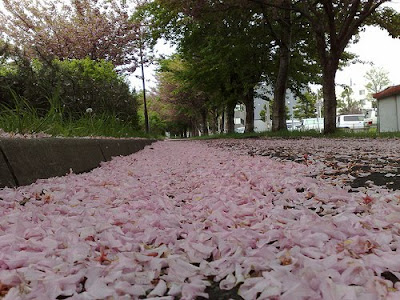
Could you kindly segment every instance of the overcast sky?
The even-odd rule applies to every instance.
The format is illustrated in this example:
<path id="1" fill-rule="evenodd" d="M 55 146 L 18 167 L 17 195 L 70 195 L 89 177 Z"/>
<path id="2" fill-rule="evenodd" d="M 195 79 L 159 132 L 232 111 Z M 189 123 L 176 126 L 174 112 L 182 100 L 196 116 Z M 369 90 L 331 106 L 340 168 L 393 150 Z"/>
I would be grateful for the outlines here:
<path id="1" fill-rule="evenodd" d="M 389 77 L 393 85 L 400 85 L 400 39 L 392 39 L 387 32 L 376 27 L 370 27 L 372 26 L 366 28 L 366 30 L 360 34 L 360 41 L 356 44 L 351 44 L 348 50 L 358 55 L 360 60 L 368 63 L 364 64 L 358 63 L 345 68 L 337 73 L 336 80 L 337 84 L 345 84 L 349 85 L 350 81 L 354 84 L 361 86 L 366 84 L 364 77 L 365 73 L 373 67 L 379 67 L 389 72 Z M 395 0 L 388 5 L 400 12 L 400 0 Z"/>
<path id="2" fill-rule="evenodd" d="M 336 83 L 341 84 L 349 84 L 350 80 L 355 84 L 360 85 L 365 84 L 364 74 L 373 67 L 380 67 L 389 72 L 390 81 L 395 85 L 400 84 L 400 39 L 392 39 L 388 34 L 388 33 L 375 27 L 369 27 L 365 32 L 361 33 L 361 37 L 359 43 L 350 46 L 349 50 L 358 55 L 360 60 L 364 61 L 369 63 L 365 64 L 358 63 L 345 68 L 337 73 Z"/>

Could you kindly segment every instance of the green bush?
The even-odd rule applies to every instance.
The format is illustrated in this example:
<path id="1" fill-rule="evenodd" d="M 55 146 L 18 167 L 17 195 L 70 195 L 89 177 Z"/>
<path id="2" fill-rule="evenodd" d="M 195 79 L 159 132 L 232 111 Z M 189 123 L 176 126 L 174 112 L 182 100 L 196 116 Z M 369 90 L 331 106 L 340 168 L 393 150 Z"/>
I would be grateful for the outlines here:
<path id="1" fill-rule="evenodd" d="M 73 117 L 90 108 L 95 114 L 110 114 L 122 120 L 131 122 L 137 126 L 137 96 L 130 92 L 128 84 L 116 73 L 112 64 L 104 61 L 97 62 L 87 58 L 82 60 L 56 61 L 54 63 L 59 71 L 59 79 L 61 83 L 62 91 L 60 96 L 65 106 L 67 111 L 71 113 Z"/>
<path id="2" fill-rule="evenodd" d="M 140 136 L 145 137 L 143 133 L 139 132 L 127 122 L 109 114 L 84 114 L 80 117 L 74 119 L 63 114 L 63 109 L 60 105 L 57 95 L 49 100 L 50 108 L 44 116 L 39 116 L 38 111 L 34 108 L 22 97 L 11 91 L 13 98 L 13 105 L 0 105 L 0 128 L 8 132 L 23 134 L 28 134 L 41 132 L 55 136 L 98 136 L 121 137 L 136 137 Z M 146 135 L 146 137 L 155 137 Z"/>
<path id="3" fill-rule="evenodd" d="M 111 116 L 123 122 L 127 122 L 136 129 L 138 125 L 137 106 L 137 95 L 131 92 L 127 83 L 115 70 L 113 65 L 109 62 L 103 61 L 94 61 L 88 58 L 80 60 L 54 60 L 49 63 L 45 63 L 35 60 L 29 61 L 18 57 L 13 60 L 0 60 L 0 104 L 12 109 L 16 108 L 15 96 L 20 97 L 41 117 L 48 115 L 51 109 L 55 109 L 65 117 L 76 120 L 87 114 L 88 108 L 92 115 Z"/>

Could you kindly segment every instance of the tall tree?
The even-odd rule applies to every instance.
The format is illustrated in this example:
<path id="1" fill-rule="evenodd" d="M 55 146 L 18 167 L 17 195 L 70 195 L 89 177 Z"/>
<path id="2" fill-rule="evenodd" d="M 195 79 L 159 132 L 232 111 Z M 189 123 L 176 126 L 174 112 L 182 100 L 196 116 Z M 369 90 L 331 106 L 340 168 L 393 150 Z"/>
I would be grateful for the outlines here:
<path id="1" fill-rule="evenodd" d="M 286 91 L 288 86 L 289 72 L 291 57 L 291 50 L 293 42 L 293 14 L 291 10 L 292 4 L 292 0 L 285 0 L 279 1 L 280 6 L 278 7 L 270 4 L 277 1 L 261 1 L 257 0 L 253 2 L 263 5 L 263 18 L 269 29 L 268 33 L 272 36 L 276 46 L 276 60 L 278 61 L 276 73 L 274 80 L 274 93 L 272 121 L 272 131 L 286 130 L 285 106 L 286 101 Z"/>
<path id="2" fill-rule="evenodd" d="M 254 125 L 254 110 L 253 95 L 255 85 L 261 80 L 261 76 L 268 60 L 270 39 L 265 33 L 265 27 L 260 16 L 260 9 L 251 11 L 244 11 L 237 7 L 228 6 L 219 1 L 205 2 L 166 0 L 152 1 L 153 24 L 160 28 L 164 36 L 178 43 L 178 50 L 181 55 L 191 66 L 192 72 L 187 74 L 187 79 L 198 89 L 207 93 L 214 104 L 218 106 L 222 104 L 227 107 L 228 132 L 233 131 L 233 111 L 237 102 L 245 103 L 247 114 L 246 131 L 253 131 Z"/>
<path id="3" fill-rule="evenodd" d="M 313 118 L 317 116 L 316 108 L 317 102 L 317 98 L 318 98 L 317 94 L 311 91 L 307 91 L 299 97 L 298 97 L 296 105 L 294 107 L 294 117 L 298 119 L 311 118 Z"/>
<path id="4" fill-rule="evenodd" d="M 30 58 L 35 57 L 50 61 L 54 58 L 65 59 L 81 59 L 87 57 L 93 60 L 104 59 L 110 61 L 116 66 L 125 66 L 125 70 L 132 70 L 136 67 L 134 54 L 136 50 L 135 42 L 137 38 L 137 32 L 133 23 L 129 21 L 127 8 L 116 1 L 98 0 L 70 0 L 61 2 L 56 0 L 39 1 L 23 0 L 2 0 L 5 11 L 0 12 L 0 30 L 4 38 L 23 50 L 26 56 Z"/>
<path id="5" fill-rule="evenodd" d="M 383 69 L 381 68 L 373 68 L 366 72 L 367 73 L 363 76 L 367 81 L 366 88 L 368 92 L 367 97 L 372 103 L 372 107 L 377 107 L 377 103 L 376 99 L 374 99 L 372 95 L 381 91 L 385 88 L 389 86 L 391 83 L 389 77 L 389 73 Z"/>
<path id="6" fill-rule="evenodd" d="M 198 21 L 196 26 L 182 41 L 180 49 L 184 56 L 193 66 L 193 82 L 202 83 L 202 89 L 210 93 L 217 87 L 220 91 L 221 100 L 226 103 L 228 110 L 228 132 L 233 131 L 233 110 L 237 102 L 245 104 L 246 108 L 246 132 L 252 132 L 254 128 L 254 88 L 260 80 L 269 60 L 270 40 L 265 34 L 264 26 L 260 21 L 260 15 L 257 11 L 247 12 L 235 8 L 223 12 L 219 11 Z"/>
<path id="7" fill-rule="evenodd" d="M 198 65 L 202 64 L 201 70 L 208 71 L 207 76 L 200 76 L 201 71 L 196 82 L 208 81 L 208 86 L 213 86 L 212 82 L 219 82 L 218 87 L 226 94 L 221 99 L 228 105 L 229 118 L 236 103 L 229 103 L 235 99 L 246 104 L 248 113 L 246 131 L 252 131 L 253 121 L 253 104 L 251 100 L 255 85 L 263 80 L 274 86 L 275 105 L 274 130 L 286 129 L 285 114 L 285 93 L 288 86 L 299 89 L 311 80 L 309 74 L 317 74 L 316 65 L 312 60 L 313 55 L 312 50 L 307 54 L 307 45 L 311 50 L 310 44 L 306 41 L 308 36 L 305 22 L 300 25 L 300 20 L 290 9 L 292 1 L 242 1 L 238 0 L 218 1 L 201 1 L 159 0 L 153 2 L 153 13 L 158 27 L 167 28 L 169 33 L 164 36 L 177 40 L 179 51 L 185 54 L 191 53 L 192 59 L 188 56 L 184 58 Z M 287 10 L 281 10 L 268 4 L 271 2 L 286 5 Z M 291 64 L 306 71 L 302 72 L 290 68 Z M 159 21 L 169 19 L 167 23 Z M 296 30 L 292 31 L 294 22 Z"/>
<path id="8" fill-rule="evenodd" d="M 337 102 L 335 90 L 335 78 L 339 65 L 341 59 L 345 53 L 345 49 L 352 39 L 369 20 L 375 14 L 379 14 L 378 8 L 384 3 L 390 0 L 355 0 L 351 1 L 345 0 L 322 0 L 318 1 L 308 0 L 304 1 L 297 1 L 296 5 L 294 9 L 305 17 L 310 22 L 313 35 L 316 43 L 319 62 L 322 70 L 322 79 L 324 102 L 324 132 L 328 134 L 336 131 L 336 114 Z"/>
<path id="9" fill-rule="evenodd" d="M 205 93 L 195 88 L 186 80 L 188 68 L 187 63 L 178 56 L 172 57 L 174 58 L 162 60 L 160 68 L 157 73 L 160 87 L 160 100 L 165 103 L 169 103 L 174 110 L 176 116 L 175 123 L 185 124 L 186 128 L 191 130 L 193 136 L 197 136 L 199 131 L 201 131 L 203 135 L 208 135 L 208 130 L 207 117 L 208 109 L 207 105 L 208 99 Z"/>
<path id="10" fill-rule="evenodd" d="M 370 95 L 381 91 L 385 88 L 389 86 L 391 83 L 389 77 L 389 73 L 382 68 L 373 68 L 366 72 L 366 73 L 364 77 L 367 81 L 366 87 L 368 92 Z"/>

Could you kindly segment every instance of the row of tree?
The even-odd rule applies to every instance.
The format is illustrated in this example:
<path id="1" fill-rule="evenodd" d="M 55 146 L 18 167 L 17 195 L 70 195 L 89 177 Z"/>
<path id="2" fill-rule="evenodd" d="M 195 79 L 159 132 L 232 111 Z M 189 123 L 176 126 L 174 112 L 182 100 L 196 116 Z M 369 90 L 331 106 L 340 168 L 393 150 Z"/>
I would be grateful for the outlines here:
<path id="1" fill-rule="evenodd" d="M 391 84 L 388 72 L 383 69 L 378 67 L 374 67 L 367 71 L 364 76 L 366 82 L 366 86 L 358 86 L 360 90 L 354 91 L 352 84 L 348 85 L 342 85 L 343 89 L 339 95 L 338 100 L 338 114 L 361 114 L 367 101 L 371 103 L 372 108 L 377 108 L 377 103 L 372 95 L 381 91 Z M 307 91 L 297 98 L 297 103 L 294 107 L 293 112 L 294 119 L 313 118 L 318 117 L 318 109 L 321 104 L 322 94 L 322 90 L 318 90 L 317 92 Z M 356 91 L 359 94 L 356 98 Z"/>
<path id="2" fill-rule="evenodd" d="M 356 41 L 358 32 L 368 25 L 377 25 L 388 30 L 393 37 L 399 37 L 399 14 L 392 9 L 382 5 L 389 0 L 339 1 L 243 0 L 210 1 L 188 0 L 155 0 L 143 2 L 135 16 L 136 20 L 148 26 L 148 37 L 152 39 L 164 38 L 174 43 L 177 47 L 178 55 L 170 59 L 160 69 L 160 97 L 168 98 L 170 102 L 178 102 L 181 108 L 188 112 L 187 116 L 197 120 L 206 133 L 205 120 L 225 112 L 228 123 L 228 132 L 233 132 L 233 110 L 238 101 L 247 105 L 246 131 L 253 131 L 253 97 L 255 88 L 259 82 L 264 82 L 273 87 L 273 130 L 286 129 L 285 110 L 285 94 L 288 87 L 298 95 L 303 94 L 309 83 L 322 83 L 325 133 L 332 133 L 337 128 L 335 119 L 337 106 L 335 87 L 335 78 L 337 70 L 354 57 L 345 51 L 348 44 Z"/>
<path id="3" fill-rule="evenodd" d="M 378 25 L 388 30 L 394 38 L 399 36 L 400 21 L 399 14 L 382 4 L 390 0 L 319 1 L 273 0 L 146 0 L 136 1 L 136 11 L 133 16 L 129 14 L 127 5 L 132 1 L 82 0 L 59 1 L 1 0 L 5 8 L 0 14 L 0 32 L 8 54 L 2 56 L 3 71 L 9 78 L 15 70 L 33 70 L 38 78 L 59 76 L 58 80 L 49 81 L 54 91 L 63 83 L 63 92 L 70 90 L 76 94 L 76 80 L 81 81 L 71 70 L 75 68 L 86 74 L 84 69 L 108 70 L 106 65 L 100 67 L 95 64 L 108 62 L 120 73 L 133 71 L 139 64 L 145 64 L 153 47 L 161 37 L 177 45 L 177 54 L 161 63 L 158 77 L 160 82 L 159 93 L 151 104 L 165 114 L 166 119 L 162 120 L 160 127 L 175 126 L 177 131 L 187 128 L 207 134 L 208 129 L 216 131 L 221 124 L 220 119 L 226 120 L 229 132 L 234 131 L 233 110 L 238 101 L 247 106 L 246 131 L 253 131 L 253 100 L 256 85 L 262 81 L 273 88 L 273 130 L 285 129 L 285 94 L 288 87 L 297 95 L 303 95 L 309 83 L 321 83 L 323 87 L 325 133 L 335 131 L 335 116 L 337 104 L 335 92 L 335 75 L 338 68 L 354 57 L 344 51 L 348 43 L 355 41 L 358 33 L 366 25 Z M 85 85 L 85 96 L 64 96 L 66 107 L 76 106 L 99 89 L 88 81 Z M 112 111 L 122 102 L 129 103 L 127 99 L 112 96 L 114 100 L 99 100 L 105 109 Z M 2 78 L 4 87 L 9 86 L 12 80 Z M 8 63 L 16 52 L 21 59 Z M 160 117 L 153 114 L 153 121 Z M 35 91 L 32 87 L 32 100 Z"/>

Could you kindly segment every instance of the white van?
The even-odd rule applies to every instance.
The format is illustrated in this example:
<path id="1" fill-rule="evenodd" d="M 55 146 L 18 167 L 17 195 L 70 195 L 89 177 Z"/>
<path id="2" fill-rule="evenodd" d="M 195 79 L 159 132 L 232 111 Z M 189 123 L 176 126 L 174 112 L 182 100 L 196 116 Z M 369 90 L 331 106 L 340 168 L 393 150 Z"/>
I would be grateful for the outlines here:
<path id="1" fill-rule="evenodd" d="M 364 127 L 366 128 L 377 127 L 377 122 L 378 112 L 376 108 L 374 109 L 368 110 L 365 112 L 364 119 Z"/>
<path id="2" fill-rule="evenodd" d="M 336 125 L 337 128 L 356 129 L 363 129 L 364 127 L 364 115 L 362 114 L 350 114 L 348 115 L 341 115 L 337 116 L 337 120 Z"/>
<path id="3" fill-rule="evenodd" d="M 324 128 L 324 118 L 306 118 L 301 120 L 301 130 L 316 130 L 320 132 L 322 132 Z"/>
<path id="4" fill-rule="evenodd" d="M 293 121 L 291 120 L 286 120 L 286 124 L 287 128 L 289 131 L 300 130 L 300 128 L 302 124 L 300 120 L 294 119 Z"/>

